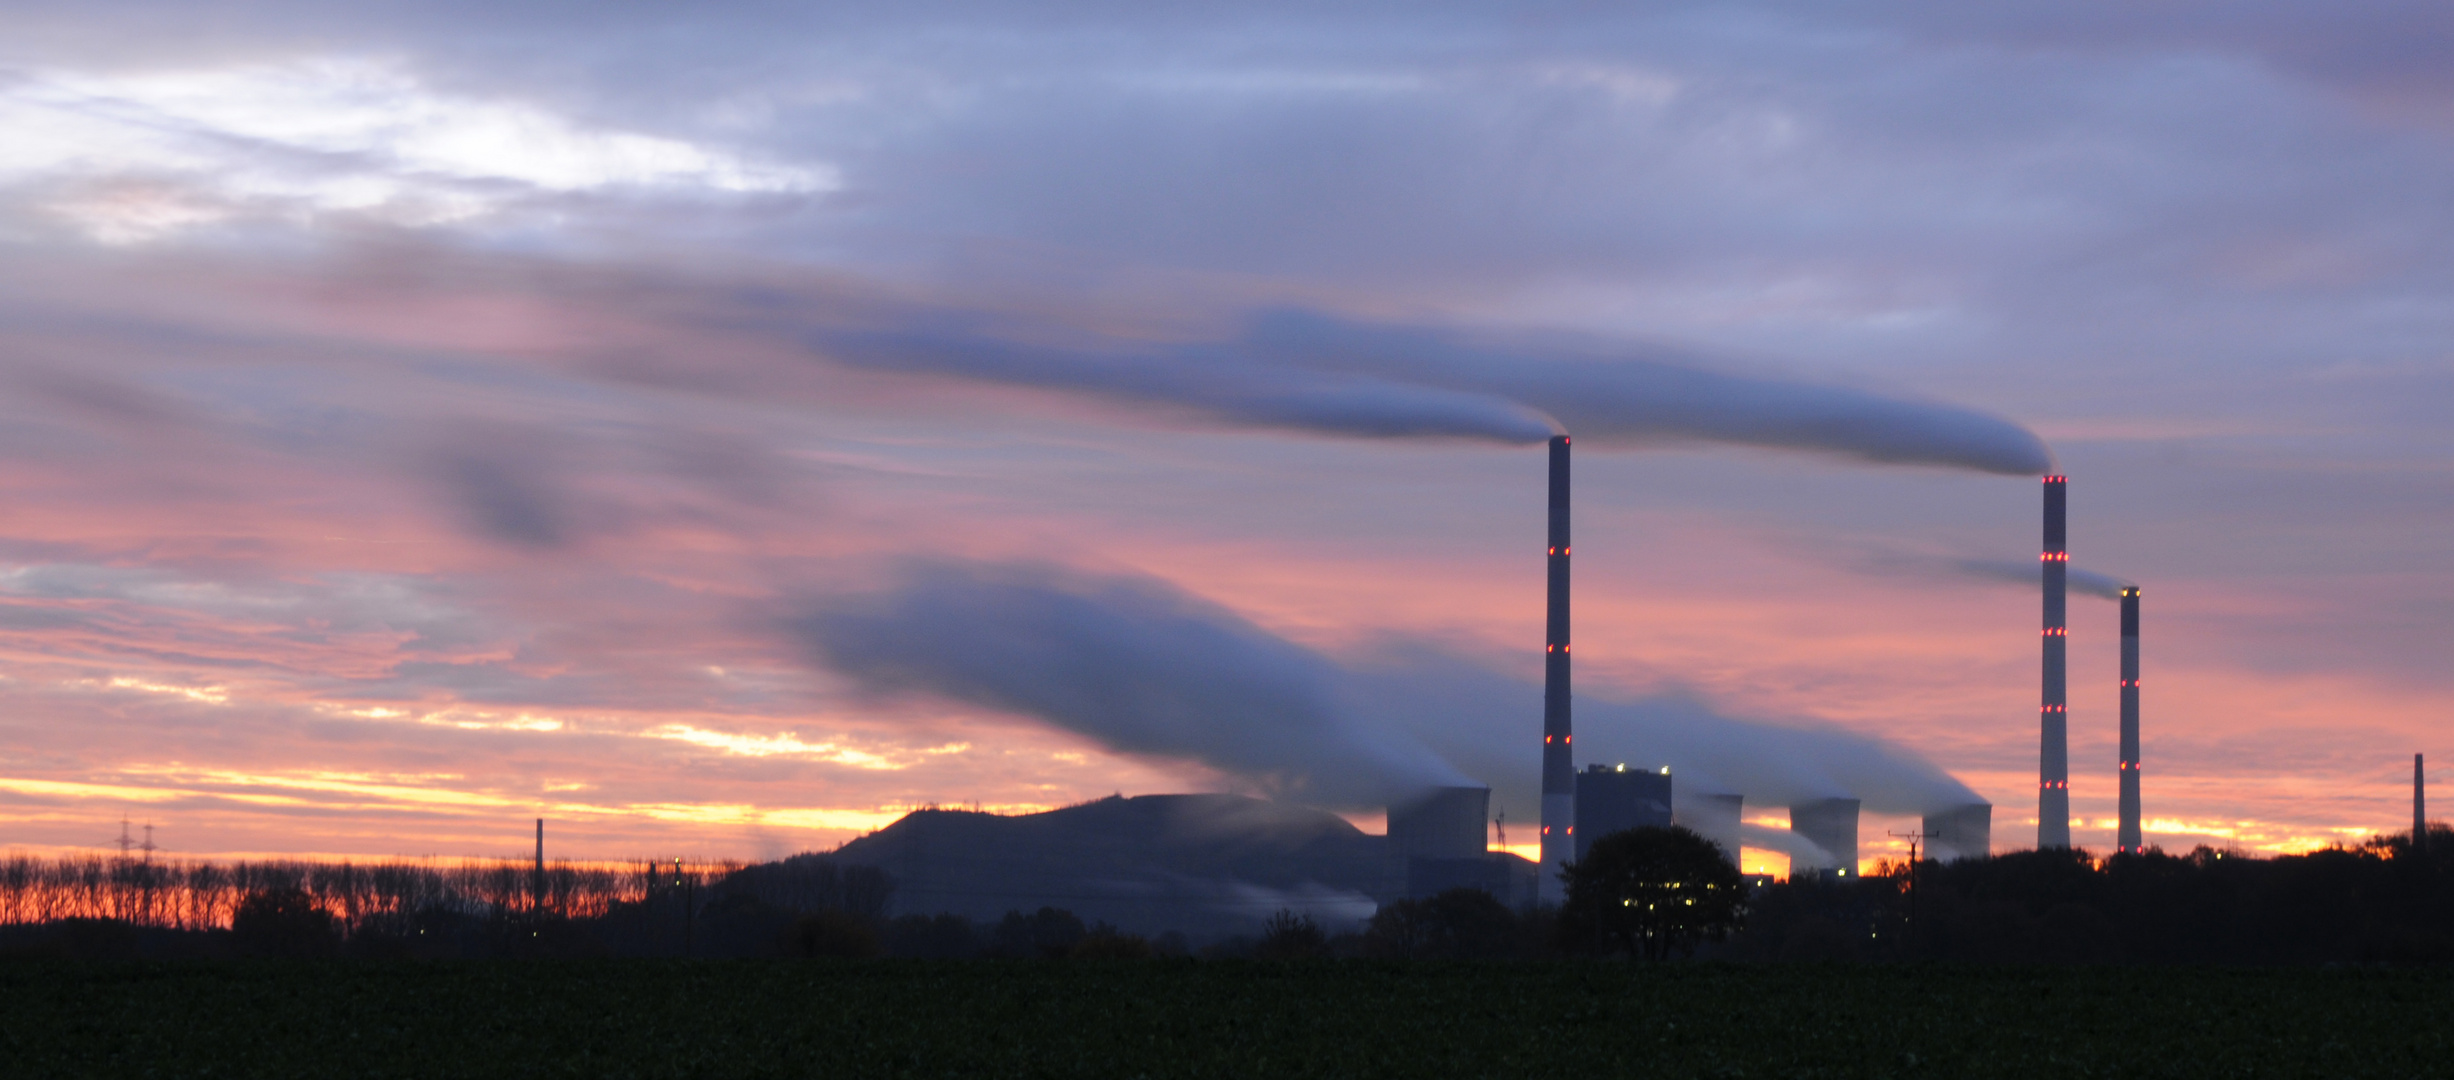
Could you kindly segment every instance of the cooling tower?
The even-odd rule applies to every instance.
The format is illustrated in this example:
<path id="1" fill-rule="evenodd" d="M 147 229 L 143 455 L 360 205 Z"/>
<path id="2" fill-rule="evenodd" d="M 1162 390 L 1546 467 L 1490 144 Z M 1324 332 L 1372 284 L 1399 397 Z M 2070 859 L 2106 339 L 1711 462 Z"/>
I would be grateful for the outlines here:
<path id="1" fill-rule="evenodd" d="M 1582 860 L 1596 840 L 1612 833 L 1640 827 L 1668 827 L 1672 822 L 1672 777 L 1667 767 L 1658 770 L 1630 769 L 1623 764 L 1614 767 L 1596 764 L 1576 775 L 1574 848 L 1576 858 Z"/>
<path id="2" fill-rule="evenodd" d="M 1860 801 L 1856 799 L 1835 798 L 1794 805 L 1790 808 L 1791 830 L 1829 855 L 1832 861 L 1819 863 L 1804 857 L 1794 858 L 1791 870 L 1792 878 L 1829 876 L 1846 878 L 1858 875 L 1858 825 Z"/>
<path id="3" fill-rule="evenodd" d="M 2120 777 L 2117 852 L 2137 854 L 2142 850 L 2141 809 L 2139 685 L 2140 674 L 2139 623 L 2140 590 L 2133 586 L 2122 588 L 2120 596 Z"/>
<path id="4" fill-rule="evenodd" d="M 1990 856 L 1990 804 L 1976 803 L 1947 808 L 1924 816 L 1922 830 L 1926 837 L 1925 857 L 1945 863 L 1965 858 L 1984 858 Z"/>
<path id="5" fill-rule="evenodd" d="M 1741 822 L 1744 796 L 1733 794 L 1681 794 L 1675 805 L 1674 822 L 1713 842 L 1721 848 L 1733 865 L 1739 865 L 1741 856 Z"/>
<path id="6" fill-rule="evenodd" d="M 1391 845 L 1402 857 L 1433 859 L 1480 857 L 1487 849 L 1487 824 L 1490 790 L 1485 787 L 1439 787 L 1412 802 L 1388 808 L 1387 835 Z"/>
<path id="7" fill-rule="evenodd" d="M 1562 434 L 1549 441 L 1549 525 L 1542 786 L 1540 885 L 1546 903 L 1565 899 L 1559 872 L 1574 854 L 1575 776 L 1571 747 L 1569 626 L 1570 490 L 1570 439 Z"/>
<path id="8" fill-rule="evenodd" d="M 2040 784 L 2037 846 L 2041 849 L 2070 847 L 2067 734 L 2066 648 L 2067 644 L 2066 581 L 2069 557 L 2066 544 L 2066 476 L 2044 476 L 2043 552 L 2041 557 L 2043 593 L 2042 699 L 2040 723 Z"/>

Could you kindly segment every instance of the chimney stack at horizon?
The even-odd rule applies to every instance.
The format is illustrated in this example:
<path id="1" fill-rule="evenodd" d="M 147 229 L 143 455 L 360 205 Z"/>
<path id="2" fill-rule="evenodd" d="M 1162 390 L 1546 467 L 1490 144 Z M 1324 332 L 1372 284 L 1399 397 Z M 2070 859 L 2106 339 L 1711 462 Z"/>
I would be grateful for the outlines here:
<path id="1" fill-rule="evenodd" d="M 2140 772 L 2141 764 L 2139 698 L 2140 663 L 2139 626 L 2140 588 L 2130 585 L 2120 591 L 2121 668 L 2120 701 L 2120 778 L 2117 853 L 2137 854 L 2142 851 Z"/>
<path id="2" fill-rule="evenodd" d="M 2042 697 L 2040 724 L 2040 779 L 2037 847 L 2041 850 L 2070 847 L 2067 747 L 2067 634 L 2066 601 L 2068 556 L 2066 540 L 2066 476 L 2049 474 L 2043 478 L 2043 552 L 2041 558 L 2043 594 Z"/>
<path id="3" fill-rule="evenodd" d="M 1569 639 L 1570 477 L 1570 438 L 1561 434 L 1549 440 L 1547 593 L 1539 897 L 1555 902 L 1565 898 L 1559 875 L 1574 853 L 1575 775 L 1572 752 Z"/>

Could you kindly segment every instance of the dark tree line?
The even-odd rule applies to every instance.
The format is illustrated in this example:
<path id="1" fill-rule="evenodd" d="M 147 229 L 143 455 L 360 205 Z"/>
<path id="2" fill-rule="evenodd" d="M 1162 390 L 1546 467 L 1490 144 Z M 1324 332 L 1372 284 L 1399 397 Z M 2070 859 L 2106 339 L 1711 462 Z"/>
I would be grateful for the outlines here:
<path id="1" fill-rule="evenodd" d="M 532 862 L 404 863 L 211 862 L 85 857 L 45 860 L 22 856 L 0 861 L 0 954 L 62 954 L 100 957 L 261 955 L 295 957 L 431 958 L 554 955 L 768 955 L 791 951 L 796 922 L 816 916 L 840 915 L 873 936 L 891 895 L 892 881 L 875 867 L 839 867 L 823 857 L 802 856 L 766 865 L 661 863 L 598 866 Z"/>
<path id="2" fill-rule="evenodd" d="M 1363 926 L 1331 929 L 1296 911 L 1279 911 L 1252 935 L 1198 944 L 1172 933 L 1148 939 L 1050 906 L 981 923 L 951 913 L 890 915 L 893 883 L 884 872 L 809 854 L 762 866 L 643 864 L 625 870 L 502 864 L 207 864 L 19 859 L 0 864 L 0 953 L 91 956 L 500 957 L 569 955 L 1111 959 L 1188 955 L 1266 959 L 1494 960 L 1613 955 L 1658 960 L 1686 955 L 1733 961 L 1903 961 L 2276 964 L 2454 962 L 2454 833 L 2441 829 L 2418 848 L 2404 835 L 2303 855 L 2259 859 L 2210 849 L 2099 858 L 2081 850 L 2022 852 L 1950 863 L 1886 864 L 1864 878 L 1748 886 L 1708 842 L 1676 828 L 1635 830 L 1602 838 L 1568 871 L 1563 908 L 1514 910 L 1476 889 L 1388 902 Z"/>
<path id="3" fill-rule="evenodd" d="M 2095 856 L 2083 850 L 2029 851 L 1946 864 L 1892 865 L 1856 881 L 1788 883 L 1763 890 L 1752 900 L 1747 930 L 1708 954 L 1733 959 L 1923 959 L 1980 962 L 2285 964 L 2454 962 L 2454 834 L 2440 828 L 2417 850 L 2406 834 L 2302 855 L 2255 858 L 2203 847 L 2189 853 Z"/>

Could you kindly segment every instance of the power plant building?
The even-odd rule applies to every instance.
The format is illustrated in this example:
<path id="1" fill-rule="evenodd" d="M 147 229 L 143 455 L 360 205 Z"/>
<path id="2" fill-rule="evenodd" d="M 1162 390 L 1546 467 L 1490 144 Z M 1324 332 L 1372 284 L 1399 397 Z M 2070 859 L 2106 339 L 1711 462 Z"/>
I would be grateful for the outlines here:
<path id="1" fill-rule="evenodd" d="M 1630 770 L 1626 765 L 1608 766 L 1595 764 L 1576 774 L 1574 844 L 1575 858 L 1583 859 L 1596 839 L 1618 832 L 1641 827 L 1668 827 L 1673 823 L 1672 796 L 1672 777 L 1668 768 Z"/>
<path id="2" fill-rule="evenodd" d="M 1790 808 L 1791 831 L 1826 854 L 1828 860 L 1805 856 L 1793 857 L 1791 875 L 1793 879 L 1821 877 L 1827 875 L 1840 878 L 1855 877 L 1858 873 L 1858 835 L 1860 800 L 1848 798 L 1830 798 L 1794 805 Z"/>

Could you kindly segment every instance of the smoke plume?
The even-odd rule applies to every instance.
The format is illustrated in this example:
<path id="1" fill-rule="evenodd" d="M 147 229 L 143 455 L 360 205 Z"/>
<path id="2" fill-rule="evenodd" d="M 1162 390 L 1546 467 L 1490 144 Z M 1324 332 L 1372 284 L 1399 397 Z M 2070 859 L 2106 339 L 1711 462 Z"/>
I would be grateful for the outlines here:
<path id="1" fill-rule="evenodd" d="M 1194 346 L 1136 350 L 1099 342 L 1064 348 L 1023 344 L 925 321 L 893 333 L 826 334 L 817 338 L 827 353 L 840 362 L 1060 390 L 1169 408 L 1237 425 L 1373 438 L 1464 438 L 1523 444 L 1546 441 L 1557 426 L 1536 410 L 1498 394 L 1444 388 L 1361 374 L 1306 370 L 1259 364 L 1228 346 Z"/>
<path id="2" fill-rule="evenodd" d="M 1954 568 L 1965 574 L 1987 579 L 2042 588 L 2040 568 L 2036 563 L 2010 560 L 1956 559 L 1951 561 Z M 2134 583 L 2111 575 L 2085 570 L 2073 566 L 2066 569 L 2066 582 L 2069 590 L 2112 600 L 2119 600 L 2121 591 Z"/>
<path id="3" fill-rule="evenodd" d="M 932 694 L 1042 719 L 1125 752 L 1201 763 L 1246 779 L 1280 797 L 1326 805 L 1382 806 L 1428 787 L 1482 781 L 1524 821 L 1538 804 L 1534 742 L 1539 730 L 1541 688 L 1452 653 L 1421 647 L 1393 650 L 1364 665 L 1342 666 L 1160 582 L 1143 579 L 1091 579 L 1044 567 L 937 563 L 914 564 L 889 591 L 835 600 L 791 624 L 822 661 L 872 692 Z M 1756 807 L 1852 796 L 1876 813 L 1914 813 L 1983 800 L 1919 755 L 1877 738 L 1836 729 L 1731 718 L 1689 699 L 1669 695 L 1622 702 L 1581 694 L 1576 709 L 1581 758 L 1669 766 L 1689 790 L 1739 791 Z"/>
<path id="4" fill-rule="evenodd" d="M 931 694 L 1041 719 L 1124 752 L 1200 763 L 1240 776 L 1278 797 L 1325 805 L 1374 806 L 1432 786 L 1471 782 L 1404 734 L 1371 725 L 1338 706 L 1336 666 L 1229 613 L 1155 581 L 1084 578 L 1046 567 L 961 565 L 941 562 L 912 564 L 889 592 L 838 599 L 791 624 L 824 662 L 872 692 Z"/>
<path id="5" fill-rule="evenodd" d="M 2038 437 L 2006 419 L 1970 409 L 1828 384 L 1727 373 L 1668 350 L 1551 335 L 1469 335 L 1433 328 L 1361 323 L 1308 312 L 1273 312 L 1250 318 L 1239 332 L 1212 341 L 1168 342 L 1040 333 L 1027 343 L 971 319 L 945 314 L 914 315 L 893 328 L 810 332 L 810 344 L 839 363 L 1039 387 L 1182 411 L 1219 423 L 1384 438 L 1451 437 L 1531 444 L 1563 429 L 1602 446 L 1696 441 L 1821 452 L 1886 463 L 1924 464 L 2009 474 L 2046 472 L 2051 457 Z"/>

